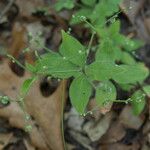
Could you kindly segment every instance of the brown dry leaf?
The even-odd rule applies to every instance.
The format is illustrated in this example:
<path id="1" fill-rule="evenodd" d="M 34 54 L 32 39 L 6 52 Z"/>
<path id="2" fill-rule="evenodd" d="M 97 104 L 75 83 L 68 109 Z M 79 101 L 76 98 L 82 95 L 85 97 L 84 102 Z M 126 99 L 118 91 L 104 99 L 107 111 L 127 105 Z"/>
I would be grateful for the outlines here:
<path id="1" fill-rule="evenodd" d="M 19 22 L 15 22 L 13 25 L 13 27 L 11 35 L 11 41 L 7 44 L 9 45 L 8 48 L 8 53 L 15 57 L 15 58 L 19 58 L 18 57 L 23 51 L 27 46 L 28 45 L 27 32 L 28 34 L 27 30 L 28 31 L 27 27 L 29 27 L 25 24 L 23 24 Z M 29 53 L 25 53 L 26 61 L 29 63 L 33 63 L 33 58 L 31 52 L 27 52 Z"/>
<path id="2" fill-rule="evenodd" d="M 110 104 L 105 105 L 107 106 L 101 107 L 101 113 L 104 115 L 109 112 L 110 112 L 112 107 L 113 103 L 108 103 Z"/>
<path id="3" fill-rule="evenodd" d="M 71 130 L 69 131 L 71 135 L 72 138 L 73 136 L 73 140 L 74 139 L 84 147 L 88 150 L 93 150 L 93 149 L 90 145 L 91 142 L 88 137 L 87 137 L 83 135 L 79 132 L 78 132 Z"/>
<path id="4" fill-rule="evenodd" d="M 150 120 L 148 120 L 145 124 L 143 128 L 143 133 L 144 135 L 150 133 Z"/>
<path id="5" fill-rule="evenodd" d="M 145 25 L 150 36 L 150 17 L 148 18 L 146 18 L 144 19 Z"/>
<path id="6" fill-rule="evenodd" d="M 29 93 L 25 99 L 26 107 L 29 114 L 34 118 L 35 122 L 31 121 L 32 126 L 33 124 L 33 129 L 30 133 L 30 136 L 32 144 L 42 150 L 50 150 L 48 149 L 57 150 L 63 150 L 63 147 L 61 135 L 61 126 L 60 128 L 61 120 L 61 114 L 62 86 L 66 85 L 66 82 L 60 84 L 59 86 L 53 94 L 49 97 L 43 97 L 40 91 L 39 86 L 39 82 L 36 82 L 31 89 Z M 3 70 L 0 75 L 0 90 L 6 95 L 14 99 L 18 96 L 19 90 L 24 80 L 31 76 L 27 73 L 22 77 L 21 78 L 15 75 L 10 69 L 8 63 L 8 61 L 4 61 L 2 65 L 0 65 L 0 70 Z M 23 128 L 24 128 L 25 122 L 24 115 L 21 109 L 18 105 L 17 103 L 11 103 L 10 105 L 0 109 L 0 116 L 8 118 L 9 121 L 11 125 L 16 127 Z M 40 127 L 37 128 L 35 124 L 34 126 L 35 123 Z"/>
<path id="7" fill-rule="evenodd" d="M 138 130 L 142 125 L 144 121 L 144 120 L 145 119 L 140 116 L 136 116 L 133 114 L 132 107 L 127 105 L 126 105 L 122 111 L 119 117 L 119 121 L 122 125 L 123 124 L 124 127 L 128 128 L 137 129 Z"/>
<path id="8" fill-rule="evenodd" d="M 25 0 L 27 1 L 21 0 L 16 0 L 15 3 L 19 8 L 20 14 L 20 16 L 25 17 L 30 17 L 34 11 L 35 11 L 39 8 L 46 7 L 45 1 L 41 0 Z"/>
<path id="9" fill-rule="evenodd" d="M 27 43 L 26 28 L 24 25 L 18 22 L 15 22 L 13 25 L 13 27 L 11 33 L 9 32 L 5 32 L 7 31 L 1 32 L 4 34 L 1 34 L 0 41 L 0 42 L 2 45 L 3 46 L 4 46 L 5 53 L 11 54 L 12 55 L 16 57 L 18 57 L 20 53 L 20 51 L 21 51 L 26 47 Z"/>
<path id="10" fill-rule="evenodd" d="M 31 145 L 27 140 L 24 140 L 24 143 L 27 149 L 28 150 L 36 150 L 36 148 Z"/>
<path id="11" fill-rule="evenodd" d="M 13 15 L 13 10 L 12 12 L 13 8 L 12 8 L 14 0 L 8 0 L 10 1 L 5 0 L 1 0 L 0 3 L 0 24 L 6 23 L 9 19 L 8 15 L 10 14 L 8 13 L 12 13 Z"/>
<path id="12" fill-rule="evenodd" d="M 93 116 L 92 114 L 92 116 L 96 119 L 94 120 L 99 120 L 103 114 L 104 115 L 108 113 L 109 112 L 110 112 L 112 105 L 112 103 L 110 103 L 106 105 L 103 107 L 97 107 L 97 103 L 96 103 L 95 99 L 91 99 L 89 102 L 88 107 L 88 111 L 92 111 Z"/>
<path id="13" fill-rule="evenodd" d="M 62 95 L 63 89 L 62 91 L 63 83 L 61 83 L 54 93 L 49 97 L 45 98 L 42 96 L 38 87 L 39 87 L 39 82 L 35 83 L 33 87 L 30 91 L 29 96 L 27 96 L 26 100 L 27 108 L 29 112 L 35 119 L 38 124 L 41 128 L 44 133 L 45 137 L 45 140 L 49 146 L 50 147 L 54 150 L 63 150 L 61 134 L 61 126 L 60 128 L 61 120 L 61 111 Z M 64 84 L 66 85 L 66 81 Z"/>
<path id="14" fill-rule="evenodd" d="M 0 149 L 3 149 L 9 142 L 13 135 L 11 134 L 13 133 L 3 134 L 1 132 L 0 137 Z"/>
<path id="15" fill-rule="evenodd" d="M 11 35 L 11 41 L 9 49 L 9 54 L 12 54 L 14 56 L 18 56 L 21 50 L 22 50 L 26 47 L 27 43 L 26 30 L 25 26 L 22 24 L 18 22 L 15 22 L 15 25 L 14 23 Z"/>
<path id="16" fill-rule="evenodd" d="M 70 150 L 75 149 L 75 146 L 70 144 L 66 144 L 67 150 Z"/>
<path id="17" fill-rule="evenodd" d="M 110 112 L 108 113 L 97 122 L 94 122 L 90 121 L 85 124 L 83 128 L 83 129 L 87 135 L 88 135 L 91 140 L 91 141 L 95 142 L 93 141 L 98 141 L 107 131 L 110 126 L 111 120 L 113 119 L 114 115 L 114 113 L 112 112 Z"/>
<path id="18" fill-rule="evenodd" d="M 91 99 L 89 102 L 88 107 L 88 111 L 95 110 L 93 109 L 97 108 L 97 105 L 95 99 Z M 102 115 L 102 113 L 100 109 L 96 109 L 98 110 L 93 111 L 93 115 L 92 115 L 97 122 L 99 119 Z"/>
<path id="19" fill-rule="evenodd" d="M 120 5 L 120 7 L 122 10 L 126 15 L 132 24 L 135 28 L 137 33 L 138 33 L 138 37 L 139 37 L 149 43 L 150 38 L 150 34 L 148 34 L 148 32 L 147 28 L 144 23 L 144 18 L 141 16 L 139 14 L 144 5 L 146 1 L 147 0 L 138 0 L 140 1 L 134 0 L 124 0 Z"/>
<path id="20" fill-rule="evenodd" d="M 137 15 L 141 6 L 140 4 L 142 4 L 138 1 L 134 0 L 123 0 L 120 5 L 120 6 L 122 10 L 126 15 L 132 23 L 134 23 Z"/>
<path id="21" fill-rule="evenodd" d="M 119 141 L 125 136 L 126 132 L 122 124 L 119 123 L 119 121 L 114 121 L 116 122 L 112 123 L 107 133 L 101 138 L 100 142 L 104 144 L 105 143 L 114 143 Z"/>
<path id="22" fill-rule="evenodd" d="M 145 145 L 142 146 L 141 150 L 149 150 L 150 148 L 150 146 L 145 144 Z"/>
<path id="23" fill-rule="evenodd" d="M 139 144 L 135 143 L 132 145 L 126 145 L 118 143 L 114 143 L 114 144 L 103 145 L 99 147 L 99 150 L 138 150 L 139 148 Z"/>
<path id="24" fill-rule="evenodd" d="M 79 115 L 79 113 L 74 109 L 76 108 L 71 108 L 69 112 L 66 114 L 65 113 L 65 117 L 66 115 L 65 120 L 67 120 L 67 126 L 72 130 L 79 131 L 77 132 L 82 132 L 82 126 L 84 122 L 85 119 Z"/>
<path id="25" fill-rule="evenodd" d="M 0 116 L 3 117 L 7 118 L 9 122 L 13 127 L 20 128 L 24 129 L 25 125 L 25 121 L 23 112 L 20 107 L 19 107 L 17 103 L 11 103 L 10 105 L 4 108 L 1 108 L 0 111 Z M 39 148 L 45 150 L 47 149 L 45 141 L 42 139 L 42 135 L 43 133 L 39 131 L 36 127 L 33 122 L 29 123 L 32 124 L 33 128 L 31 132 L 30 131 L 30 135 L 31 141 L 34 146 Z"/>

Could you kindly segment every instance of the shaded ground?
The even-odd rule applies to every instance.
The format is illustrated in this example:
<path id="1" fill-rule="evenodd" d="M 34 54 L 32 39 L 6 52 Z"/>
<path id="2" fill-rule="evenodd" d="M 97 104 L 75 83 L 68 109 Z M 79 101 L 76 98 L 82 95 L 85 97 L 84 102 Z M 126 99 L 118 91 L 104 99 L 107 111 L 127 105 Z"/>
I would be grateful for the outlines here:
<path id="1" fill-rule="evenodd" d="M 61 40 L 60 30 L 63 29 L 67 31 L 69 26 L 68 23 L 72 14 L 71 11 L 64 10 L 57 14 L 51 7 L 55 2 L 55 0 L 29 0 L 31 1 L 22 0 L 10 1 L 0 0 L 0 58 L 1 62 L 0 67 L 0 89 L 1 95 L 7 95 L 15 99 L 19 92 L 20 87 L 24 80 L 30 76 L 30 74 L 9 60 L 4 55 L 6 52 L 11 54 L 23 63 L 25 60 L 33 64 L 35 59 L 32 51 L 26 55 L 21 51 L 26 48 L 29 44 L 27 39 L 28 35 L 27 33 L 30 32 L 34 35 L 39 31 L 42 33 L 40 37 L 42 42 L 49 48 L 57 51 L 59 45 Z M 25 100 L 27 111 L 31 116 L 31 118 L 25 118 L 24 113 L 18 105 L 17 103 L 12 102 L 6 105 L 0 105 L 0 150 L 63 150 L 63 144 L 61 136 L 61 110 L 62 88 L 64 84 L 67 90 L 70 81 L 63 83 L 56 79 L 50 81 L 45 77 L 36 83 L 32 88 Z M 143 113 L 139 116 L 133 116 L 130 105 L 119 104 L 115 104 L 111 107 L 107 105 L 103 110 L 99 110 L 90 115 L 83 117 L 79 116 L 77 112 L 71 107 L 66 89 L 66 96 L 65 94 L 66 103 L 64 115 L 64 126 L 66 145 L 68 150 L 150 150 L 150 107 L 149 98 L 147 101 L 147 105 Z M 121 20 L 122 24 L 121 32 L 127 36 L 140 38 L 145 42 L 145 46 L 138 50 L 137 54 L 135 55 L 136 59 L 144 61 L 146 65 L 150 68 L 150 1 L 148 0 L 124 0 L 124 3 L 120 4 L 120 10 L 127 6 L 132 1 L 132 9 L 127 12 L 123 12 L 118 16 Z M 88 30 L 79 25 L 71 27 L 71 33 L 83 43 L 86 44 L 90 39 Z M 48 15 L 45 16 L 41 11 L 37 11 L 37 8 L 45 7 L 49 6 Z M 126 92 L 119 89 L 118 98 L 126 98 L 129 94 Z M 28 121 L 34 128 L 28 133 L 23 130 Z M 36 49 L 41 54 L 46 51 L 35 45 L 32 45 L 32 50 Z M 89 106 L 89 111 L 96 106 L 95 102 L 91 99 Z M 145 82 L 150 84 L 150 77 Z"/>

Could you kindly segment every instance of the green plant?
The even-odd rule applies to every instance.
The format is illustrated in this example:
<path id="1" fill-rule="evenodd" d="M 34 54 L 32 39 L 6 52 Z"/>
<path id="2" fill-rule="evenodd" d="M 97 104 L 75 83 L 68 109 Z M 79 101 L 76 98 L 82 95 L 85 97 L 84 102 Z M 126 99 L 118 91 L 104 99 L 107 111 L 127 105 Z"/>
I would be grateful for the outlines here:
<path id="1" fill-rule="evenodd" d="M 90 1 L 92 0 L 85 1 L 87 0 L 82 0 L 82 5 L 83 3 L 82 8 L 81 6 L 73 16 L 71 20 L 71 24 L 76 24 L 81 22 L 79 18 L 79 16 L 84 16 L 96 27 L 104 26 L 106 21 L 107 20 L 109 19 L 107 18 L 106 18 L 119 11 L 118 4 L 119 4 L 121 0 L 111 1 L 113 0 L 102 0 L 97 2 L 99 3 L 96 3 L 96 0 Z M 112 19 L 117 16 L 114 15 L 111 19 L 114 20 Z"/>
<path id="2" fill-rule="evenodd" d="M 63 9 L 64 8 L 68 9 L 72 9 L 74 7 L 75 1 L 76 0 L 60 0 L 54 5 L 56 6 L 54 6 L 56 11 L 59 11 Z"/>
<path id="3" fill-rule="evenodd" d="M 95 26 L 101 26 L 105 25 L 106 19 L 108 20 L 109 19 L 105 17 L 109 17 L 113 14 L 117 12 L 116 16 L 111 17 L 111 20 L 117 16 L 119 10 L 118 5 L 121 1 L 122 0 L 99 0 L 98 2 L 95 0 L 81 0 L 81 2 L 80 4 L 74 0 L 69 0 L 67 1 L 61 0 L 57 2 L 54 7 L 56 10 L 57 11 L 61 11 L 63 9 L 70 9 L 75 8 L 75 12 L 72 16 L 70 23 L 71 24 L 77 24 L 82 22 L 83 21 L 79 18 L 83 16 L 85 17 Z"/>
<path id="4" fill-rule="evenodd" d="M 119 102 L 130 103 L 133 107 L 133 112 L 137 115 L 141 113 L 145 105 L 145 98 L 148 93 L 144 90 L 144 86 L 143 82 L 149 74 L 149 71 L 142 62 L 137 62 L 134 58 L 134 51 L 138 48 L 144 44 L 140 41 L 136 40 L 132 40 L 125 36 L 120 33 L 120 21 L 116 19 L 116 15 L 112 17 L 107 21 L 106 21 L 107 17 L 112 15 L 118 11 L 118 4 L 120 0 L 113 1 L 111 0 L 100 0 L 97 5 L 95 1 L 87 0 L 89 1 L 81 0 L 85 8 L 81 8 L 78 12 L 80 16 L 80 21 L 84 22 L 91 28 L 92 32 L 91 39 L 87 47 L 81 44 L 78 40 L 73 37 L 68 33 L 62 30 L 62 42 L 57 53 L 52 51 L 42 46 L 49 52 L 41 56 L 36 55 L 38 58 L 34 66 L 26 63 L 26 69 L 33 73 L 33 77 L 25 81 L 21 89 L 21 95 L 25 96 L 33 83 L 35 81 L 42 75 L 52 77 L 63 79 L 67 79 L 73 76 L 73 80 L 70 86 L 69 93 L 72 104 L 80 114 L 85 115 L 86 113 L 86 106 L 94 89 L 96 93 L 95 98 L 98 106 L 101 107 L 108 103 Z M 140 89 L 134 93 L 129 99 L 125 100 L 116 100 L 117 95 L 116 88 L 116 84 L 125 90 L 129 90 L 134 87 L 140 84 Z M 96 33 L 99 42 L 95 51 L 95 60 L 89 64 L 87 60 L 89 53 L 92 48 L 92 42 Z M 63 8 L 70 8 L 74 7 L 74 1 L 65 1 L 70 4 L 69 7 L 64 6 L 64 4 L 60 0 L 57 5 L 59 6 L 59 11 Z M 92 11 L 91 15 L 85 13 L 89 8 L 89 12 Z M 36 43 L 40 44 L 37 37 L 36 39 Z M 102 14 L 99 19 L 99 13 Z M 105 26 L 106 22 L 110 24 Z M 83 16 L 84 13 L 87 14 Z"/>
<path id="5" fill-rule="evenodd" d="M 121 0 L 81 0 L 82 5 L 73 0 L 60 0 L 55 6 L 56 11 L 61 11 L 63 8 L 68 9 L 77 8 L 77 10 L 70 20 L 70 25 L 82 23 L 85 27 L 90 29 L 91 33 L 91 38 L 87 46 L 82 45 L 77 39 L 70 35 L 71 31 L 69 27 L 69 32 L 62 31 L 62 42 L 57 53 L 45 47 L 40 38 L 40 34 L 34 37 L 29 33 L 30 44 L 36 47 L 40 47 L 45 49 L 48 53 L 39 56 L 36 50 L 35 53 L 37 60 L 34 65 L 28 64 L 28 63 L 24 66 L 11 56 L 6 55 L 23 68 L 32 73 L 32 77 L 24 81 L 20 91 L 19 99 L 17 100 L 24 112 L 24 116 L 26 121 L 25 131 L 29 131 L 33 128 L 27 121 L 30 120 L 30 116 L 25 111 L 25 105 L 23 100 L 33 83 L 41 76 L 48 76 L 48 78 L 68 79 L 73 77 L 73 79 L 69 89 L 69 95 L 72 104 L 79 113 L 84 116 L 92 113 L 95 109 L 87 112 L 86 107 L 94 90 L 95 92 L 95 98 L 98 109 L 110 103 L 116 102 L 119 103 L 131 104 L 135 115 L 139 115 L 144 109 L 146 102 L 146 96 L 150 96 L 150 86 L 145 85 L 143 81 L 146 79 L 149 74 L 149 70 L 145 67 L 144 63 L 138 61 L 134 58 L 135 50 L 142 46 L 143 42 L 134 39 L 130 39 L 120 33 L 120 22 L 117 18 L 120 12 L 118 6 L 118 5 Z M 138 87 L 138 90 L 135 90 L 129 98 L 125 100 L 118 100 L 116 86 L 118 86 L 127 91 Z M 64 130 L 63 126 L 64 94 L 62 96 L 62 118 L 61 123 L 63 142 L 65 148 Z M 0 97 L 0 102 L 5 105 L 9 103 L 10 99 L 5 96 Z M 95 52 L 95 57 L 93 62 L 89 63 L 88 60 L 91 50 Z M 96 46 L 92 46 L 92 41 L 96 38 L 98 42 Z M 36 11 L 42 11 L 46 15 L 48 10 L 44 9 L 40 9 Z M 23 52 L 27 52 L 31 49 L 27 48 Z M 65 90 L 63 86 L 63 94 Z"/>
<path id="6" fill-rule="evenodd" d="M 62 42 L 59 49 L 58 54 L 52 51 L 39 57 L 34 66 L 32 66 L 29 64 L 26 65 L 27 69 L 31 71 L 34 75 L 32 78 L 25 81 L 22 87 L 22 93 L 26 94 L 28 90 L 37 77 L 35 76 L 42 75 L 46 75 L 57 78 L 66 79 L 72 77 L 74 77 L 70 87 L 69 93 L 71 100 L 72 104 L 80 114 L 84 114 L 87 104 L 94 88 L 96 92 L 96 100 L 97 104 L 101 107 L 107 102 L 111 102 L 116 101 L 116 95 L 117 95 L 115 86 L 112 81 L 112 80 L 121 86 L 122 84 L 128 86 L 130 85 L 135 86 L 138 82 L 142 83 L 149 73 L 147 68 L 141 62 L 139 63 L 135 61 L 125 49 L 122 53 L 121 47 L 119 50 L 120 38 L 117 39 L 115 43 L 109 39 L 108 43 L 104 38 L 96 51 L 95 61 L 90 64 L 87 64 L 87 57 L 89 53 L 89 49 L 84 46 L 76 39 L 66 32 L 62 31 Z M 140 105 L 145 103 L 144 99 L 145 95 L 141 89 L 137 97 L 142 97 Z M 133 95 L 130 99 L 132 102 L 133 108 L 136 107 L 135 110 L 138 106 L 134 102 L 137 96 Z M 130 51 L 133 50 L 130 46 L 130 44 L 128 45 L 125 44 L 124 49 L 128 46 Z M 118 22 L 116 22 L 111 26 L 118 27 Z M 128 55 L 126 59 L 122 59 L 124 54 Z M 141 110 L 136 110 L 136 114 L 140 114 Z M 121 62 L 119 64 L 116 63 L 116 60 Z M 119 37 L 120 36 L 117 29 L 116 31 Z M 128 40 L 126 38 L 122 36 L 124 40 Z M 133 62 L 129 61 L 131 57 Z M 97 33 L 99 34 L 99 29 Z M 131 43 L 132 41 L 128 39 Z M 93 82 L 96 81 L 96 84 Z M 106 31 L 109 32 L 110 30 Z"/>

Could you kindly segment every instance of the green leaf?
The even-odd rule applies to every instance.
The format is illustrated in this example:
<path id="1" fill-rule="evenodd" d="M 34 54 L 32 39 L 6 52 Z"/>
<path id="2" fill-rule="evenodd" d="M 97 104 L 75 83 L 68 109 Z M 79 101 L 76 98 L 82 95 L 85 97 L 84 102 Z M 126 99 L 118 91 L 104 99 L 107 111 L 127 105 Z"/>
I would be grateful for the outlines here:
<path id="1" fill-rule="evenodd" d="M 33 73 L 36 73 L 37 70 L 36 67 L 26 62 L 26 66 L 27 70 Z"/>
<path id="2" fill-rule="evenodd" d="M 107 10 L 107 4 L 106 4 L 103 2 L 99 2 L 95 7 L 93 11 L 90 16 L 89 16 L 91 21 L 94 25 L 98 27 L 98 26 L 103 25 L 106 19 L 107 13 L 108 8 Z M 101 15 L 98 15 L 99 14 Z"/>
<path id="3" fill-rule="evenodd" d="M 81 16 L 85 16 L 87 19 L 89 16 L 90 13 L 91 15 L 92 9 L 90 8 L 83 8 L 79 10 L 73 15 L 72 16 L 70 23 L 71 25 L 76 24 L 78 24 L 82 22 L 81 20 Z"/>
<path id="4" fill-rule="evenodd" d="M 96 101 L 98 105 L 103 106 L 106 102 L 110 102 L 111 101 L 116 100 L 116 89 L 114 85 L 109 81 L 104 81 L 106 82 L 101 82 L 100 84 L 96 89 Z"/>
<path id="5" fill-rule="evenodd" d="M 33 77 L 28 79 L 24 81 L 20 91 L 21 95 L 21 96 L 25 96 L 26 95 L 33 84 L 38 78 L 35 76 Z"/>
<path id="6" fill-rule="evenodd" d="M 111 40 L 114 46 L 117 47 L 121 47 L 125 50 L 130 52 L 134 50 L 136 50 L 145 44 L 142 41 L 133 39 L 130 39 L 119 33 L 120 27 L 120 22 L 121 21 L 117 20 L 108 27 L 101 28 L 97 28 L 98 35 L 99 35 L 102 40 L 110 41 Z"/>
<path id="7" fill-rule="evenodd" d="M 59 11 L 65 8 L 66 9 L 72 9 L 74 6 L 75 1 L 73 0 L 59 0 L 55 5 L 54 7 L 56 11 Z"/>
<path id="8" fill-rule="evenodd" d="M 108 29 L 110 34 L 112 34 L 109 36 L 114 35 L 120 32 L 120 24 L 121 24 L 119 20 L 117 20 L 113 23 L 112 23 Z"/>
<path id="9" fill-rule="evenodd" d="M 39 74 L 50 75 L 54 77 L 63 78 L 68 78 L 73 76 L 77 74 L 78 74 L 81 69 L 75 65 L 68 61 L 66 57 L 63 57 L 57 53 L 53 53 L 49 52 L 51 53 L 45 54 L 42 56 L 41 55 L 41 59 L 39 59 L 36 63 L 36 67 L 38 75 Z"/>
<path id="10" fill-rule="evenodd" d="M 96 61 L 102 61 L 111 62 L 120 61 L 121 57 L 122 57 L 122 53 L 121 49 L 120 49 L 114 45 L 112 40 L 108 38 L 107 40 L 102 40 L 100 45 L 96 53 Z"/>
<path id="11" fill-rule="evenodd" d="M 112 37 L 115 43 L 119 46 L 120 46 L 125 50 L 130 52 L 136 50 L 145 44 L 142 42 L 143 41 L 132 39 L 127 38 L 129 37 L 125 37 L 125 36 L 118 33 L 119 34 L 117 34 Z"/>
<path id="12" fill-rule="evenodd" d="M 145 44 L 143 42 L 139 40 L 131 39 L 126 38 L 126 39 L 123 44 L 124 49 L 128 51 L 131 51 L 136 50 Z"/>
<path id="13" fill-rule="evenodd" d="M 90 17 L 90 18 L 92 22 L 96 27 L 100 27 L 100 26 L 105 24 L 106 20 L 106 16 L 107 17 L 112 15 L 119 10 L 118 5 L 119 4 L 121 0 L 114 0 L 116 1 L 112 0 L 101 0 L 95 7 L 93 12 Z"/>
<path id="14" fill-rule="evenodd" d="M 139 115 L 143 110 L 145 106 L 146 102 L 145 101 L 145 94 L 140 90 L 137 91 L 133 94 L 131 98 L 132 102 L 131 103 L 133 108 L 133 112 L 135 115 Z"/>
<path id="15" fill-rule="evenodd" d="M 60 54 L 64 56 L 62 57 L 66 57 L 67 59 L 68 60 L 74 64 L 79 66 L 83 66 L 85 64 L 86 58 L 86 50 L 84 46 L 77 40 L 73 37 L 67 33 L 63 31 L 62 32 L 62 43 L 59 50 Z"/>
<path id="16" fill-rule="evenodd" d="M 117 83 L 124 84 L 140 82 L 144 80 L 149 74 L 149 70 L 141 63 L 133 65 L 116 65 L 115 63 L 104 61 L 95 61 L 95 62 L 87 66 L 86 65 L 85 71 L 87 75 L 87 76 L 91 78 L 91 80 L 95 80 L 102 81 L 112 79 L 116 81 Z"/>
<path id="17" fill-rule="evenodd" d="M 74 79 L 72 83 L 71 84 L 69 92 L 70 97 L 72 105 L 74 106 L 77 111 L 81 114 L 85 113 L 85 109 L 88 103 L 89 99 L 90 96 L 92 91 L 92 87 L 90 83 L 88 81 L 84 75 L 82 75 Z"/>
<path id="18" fill-rule="evenodd" d="M 82 3 L 91 7 L 93 5 L 96 3 L 96 0 L 81 0 Z"/>
<path id="19" fill-rule="evenodd" d="M 85 70 L 86 74 L 91 80 L 95 80 L 102 81 L 111 79 L 111 78 L 119 73 L 123 73 L 122 72 L 124 69 L 120 67 L 120 66 L 108 61 L 109 62 L 105 61 L 95 61 L 95 62 L 87 66 L 86 66 Z"/>
<path id="20" fill-rule="evenodd" d="M 131 89 L 135 87 L 135 85 L 133 84 L 119 84 L 122 89 L 126 91 L 130 91 Z"/>
<path id="21" fill-rule="evenodd" d="M 106 4 L 108 4 L 108 14 L 109 16 L 113 13 L 118 11 L 119 9 L 119 5 L 122 0 L 103 0 L 101 1 L 105 1 Z"/>
<path id="22" fill-rule="evenodd" d="M 131 65 L 121 65 L 119 66 L 122 70 L 123 71 L 117 74 L 113 75 L 113 79 L 118 83 L 125 84 L 130 83 L 134 83 L 144 81 L 149 74 L 149 73 L 148 69 L 143 65 L 145 64 L 140 63 L 139 64 Z"/>
<path id="23" fill-rule="evenodd" d="M 114 55 L 114 51 L 113 47 L 112 49 L 113 45 L 112 41 L 108 39 L 109 40 L 102 40 L 100 45 L 96 53 L 96 61 L 114 61 L 115 57 Z"/>
<path id="24" fill-rule="evenodd" d="M 96 29 L 97 33 L 101 40 L 105 40 L 108 41 L 108 39 L 111 39 L 112 42 L 112 39 L 110 37 L 110 33 L 108 32 L 108 28 L 106 27 L 99 27 L 97 28 Z"/>
<path id="25" fill-rule="evenodd" d="M 108 38 L 114 43 L 117 43 L 119 39 L 118 36 L 119 35 L 123 36 L 119 33 L 120 31 L 120 21 L 118 20 L 116 21 L 109 26 L 101 27 L 97 28 L 98 35 L 99 35 L 101 39 L 108 41 L 109 41 Z"/>
<path id="26" fill-rule="evenodd" d="M 134 58 L 128 53 L 124 51 L 122 51 L 122 56 L 120 60 L 121 62 L 125 64 L 132 65 L 136 64 L 136 62 Z"/>
<path id="27" fill-rule="evenodd" d="M 145 93 L 146 93 L 149 98 L 150 96 L 150 85 L 146 85 L 148 86 L 144 86 L 143 89 Z"/>

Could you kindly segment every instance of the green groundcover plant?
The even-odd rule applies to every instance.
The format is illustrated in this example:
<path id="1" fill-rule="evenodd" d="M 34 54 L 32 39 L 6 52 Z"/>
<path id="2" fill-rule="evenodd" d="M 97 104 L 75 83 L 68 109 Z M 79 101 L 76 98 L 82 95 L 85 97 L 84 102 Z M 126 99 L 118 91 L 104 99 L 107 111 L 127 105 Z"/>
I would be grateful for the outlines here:
<path id="1" fill-rule="evenodd" d="M 71 25 L 85 22 L 85 26 L 89 28 L 92 34 L 91 39 L 88 46 L 83 45 L 75 38 L 69 33 L 62 30 L 61 32 L 62 38 L 62 42 L 57 53 L 44 47 L 48 51 L 47 53 L 37 57 L 37 60 L 34 65 L 26 63 L 25 68 L 32 73 L 32 77 L 24 82 L 21 89 L 21 95 L 24 96 L 27 94 L 32 84 L 37 80 L 40 75 L 47 76 L 54 78 L 65 79 L 73 78 L 69 89 L 69 93 L 70 99 L 72 104 L 75 108 L 81 115 L 85 115 L 87 105 L 94 90 L 95 92 L 95 99 L 98 107 L 102 107 L 109 103 L 118 102 L 131 103 L 135 115 L 139 115 L 143 110 L 145 106 L 146 102 L 146 96 L 150 95 L 150 86 L 144 84 L 144 80 L 148 77 L 149 71 L 143 63 L 135 60 L 134 55 L 135 51 L 144 44 L 140 40 L 130 39 L 120 33 L 120 21 L 116 19 L 119 12 L 118 5 L 120 2 L 120 0 L 102 0 L 97 2 L 96 0 L 81 0 L 82 4 L 73 15 L 70 21 Z M 125 100 L 117 100 L 117 96 L 116 85 L 120 87 L 125 90 L 130 91 L 131 89 L 140 85 L 140 88 L 133 93 L 129 99 Z M 60 0 L 55 6 L 55 10 L 59 11 L 65 8 L 70 9 L 74 8 L 78 6 L 74 0 L 65 0 L 67 1 Z M 98 38 L 98 43 L 95 50 L 95 56 L 94 61 L 89 64 L 87 60 L 90 52 L 93 49 L 92 42 L 94 38 Z M 39 44 L 38 37 L 33 37 L 37 43 Z M 108 19 L 109 16 L 114 16 L 112 17 Z"/>
<path id="2" fill-rule="evenodd" d="M 133 51 L 133 50 L 138 47 L 136 43 L 119 34 L 118 30 L 119 26 L 119 20 L 113 24 L 106 30 L 108 35 L 110 33 L 109 38 L 108 36 L 102 40 L 96 52 L 95 59 L 91 64 L 87 64 L 87 59 L 89 52 L 89 47 L 84 46 L 76 39 L 69 34 L 62 30 L 62 42 L 59 48 L 58 52 L 49 51 L 49 52 L 39 57 L 34 66 L 26 63 L 26 68 L 33 73 L 33 77 L 25 81 L 22 87 L 22 91 L 23 95 L 27 93 L 29 88 L 39 75 L 44 75 L 56 78 L 65 79 L 72 77 L 74 78 L 70 86 L 69 93 L 72 104 L 80 114 L 85 114 L 86 107 L 94 89 L 96 93 L 95 97 L 97 105 L 101 107 L 107 103 L 117 102 L 116 98 L 117 94 L 116 89 L 114 82 L 119 85 L 123 88 L 128 90 L 138 84 L 142 84 L 148 75 L 149 71 L 142 62 L 136 62 L 129 52 Z M 143 91 L 143 88 L 137 91 L 127 100 L 121 102 L 131 102 L 135 114 L 139 114 L 143 109 L 145 105 L 145 86 Z M 103 32 L 98 30 L 98 34 Z M 111 34 L 112 30 L 115 34 Z M 112 40 L 110 36 L 114 36 Z M 115 63 L 119 61 L 119 64 Z M 129 44 L 131 43 L 136 45 Z M 103 33 L 106 34 L 106 32 Z"/>

